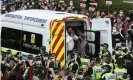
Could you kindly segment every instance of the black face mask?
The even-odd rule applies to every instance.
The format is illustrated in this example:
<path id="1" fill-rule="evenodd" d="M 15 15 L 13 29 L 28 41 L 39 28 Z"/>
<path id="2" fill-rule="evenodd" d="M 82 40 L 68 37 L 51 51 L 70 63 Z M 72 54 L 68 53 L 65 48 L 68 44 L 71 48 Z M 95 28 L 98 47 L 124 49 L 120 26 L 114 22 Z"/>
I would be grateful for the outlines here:
<path id="1" fill-rule="evenodd" d="M 69 35 L 71 35 L 71 32 L 68 32 Z"/>
<path id="2" fill-rule="evenodd" d="M 111 18 L 111 21 L 114 21 L 114 18 Z"/>
<path id="3" fill-rule="evenodd" d="M 128 53 L 126 52 L 129 50 L 125 49 L 123 51 L 124 53 Z"/>

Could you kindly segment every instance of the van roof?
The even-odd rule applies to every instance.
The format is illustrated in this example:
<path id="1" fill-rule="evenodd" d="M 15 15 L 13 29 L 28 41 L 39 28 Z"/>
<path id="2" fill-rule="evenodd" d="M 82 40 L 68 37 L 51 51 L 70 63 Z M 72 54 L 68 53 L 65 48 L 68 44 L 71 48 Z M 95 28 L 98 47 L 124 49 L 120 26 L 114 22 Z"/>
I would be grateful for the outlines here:
<path id="1" fill-rule="evenodd" d="M 24 21 L 25 19 L 24 20 L 25 17 L 25 16 L 29 17 L 42 19 L 48 21 L 49 21 L 61 18 L 73 16 L 85 16 L 83 15 L 75 14 L 64 12 L 55 11 L 47 10 L 42 10 L 33 9 L 29 10 L 24 10 L 18 11 L 7 13 L 1 16 L 3 17 L 0 19 L 6 21 L 4 20 L 8 21 L 19 22 L 21 23 L 26 21 Z M 13 19 L 14 17 L 14 21 Z"/>

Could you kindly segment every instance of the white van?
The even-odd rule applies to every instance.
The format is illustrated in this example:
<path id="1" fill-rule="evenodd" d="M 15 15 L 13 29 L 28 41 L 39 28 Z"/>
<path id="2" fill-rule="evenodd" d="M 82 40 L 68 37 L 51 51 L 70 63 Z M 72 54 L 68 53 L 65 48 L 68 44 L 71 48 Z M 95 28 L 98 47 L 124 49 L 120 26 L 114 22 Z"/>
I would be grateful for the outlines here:
<path id="1" fill-rule="evenodd" d="M 93 53 L 89 47 L 90 53 L 97 54 L 100 52 L 100 31 L 92 31 L 91 32 L 89 22 L 90 24 L 90 19 L 87 17 L 83 15 L 73 14 L 64 12 L 60 12 L 47 10 L 21 10 L 23 11 L 19 11 L 7 13 L 1 16 L 1 25 L 0 29 L 1 39 L 1 46 L 3 51 L 10 49 L 14 54 L 19 51 L 23 53 L 24 55 L 31 54 L 36 55 L 41 52 L 39 50 L 41 46 L 46 46 L 46 51 L 50 53 L 55 53 L 56 60 L 58 60 L 62 62 L 64 62 L 66 58 L 65 59 L 66 53 L 66 48 L 65 44 L 66 40 L 66 34 L 65 36 L 66 30 L 67 28 L 72 27 L 75 32 L 75 33 L 77 36 L 79 31 L 85 34 L 86 39 L 88 42 L 88 44 L 94 43 L 92 44 L 95 45 L 95 48 L 93 48 Z M 93 40 L 91 39 L 90 34 L 91 33 L 93 33 L 95 37 L 95 39 Z"/>

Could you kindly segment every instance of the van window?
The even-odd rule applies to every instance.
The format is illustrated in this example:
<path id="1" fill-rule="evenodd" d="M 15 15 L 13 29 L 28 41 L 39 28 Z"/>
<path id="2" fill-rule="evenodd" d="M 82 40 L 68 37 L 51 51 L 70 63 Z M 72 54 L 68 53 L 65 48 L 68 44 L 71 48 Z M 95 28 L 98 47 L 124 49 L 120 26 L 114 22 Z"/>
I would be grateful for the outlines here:
<path id="1" fill-rule="evenodd" d="M 1 39 L 1 46 L 4 47 L 13 49 L 18 50 L 20 50 L 20 46 L 22 45 L 20 45 L 21 39 L 21 31 L 19 30 L 9 28 L 3 27 L 2 26 Z"/>
<path id="2" fill-rule="evenodd" d="M 22 33 L 22 51 L 34 54 L 38 54 L 40 52 L 39 49 L 42 45 L 42 35 L 40 34 L 30 32 L 24 31 Z"/>
<path id="3" fill-rule="evenodd" d="M 42 35 L 40 34 L 30 32 L 14 29 L 10 28 L 2 27 L 1 40 L 2 43 L 1 44 L 2 47 L 4 47 L 16 50 L 25 52 L 33 54 L 38 54 L 40 52 L 39 49 L 42 45 Z"/>

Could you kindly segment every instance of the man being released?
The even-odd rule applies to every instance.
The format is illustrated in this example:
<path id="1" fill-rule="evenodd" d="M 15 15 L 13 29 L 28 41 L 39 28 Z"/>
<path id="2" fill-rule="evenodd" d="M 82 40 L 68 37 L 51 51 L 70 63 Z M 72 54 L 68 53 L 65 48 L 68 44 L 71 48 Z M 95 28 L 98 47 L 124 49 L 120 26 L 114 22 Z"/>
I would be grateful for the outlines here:
<path id="1" fill-rule="evenodd" d="M 82 58 L 87 56 L 85 54 L 88 52 L 90 52 L 86 49 L 88 46 L 86 39 L 85 41 L 85 37 L 82 33 L 79 38 L 80 40 L 79 48 L 79 52 Z M 88 47 L 88 49 L 89 49 L 89 48 Z M 87 50 L 87 51 L 86 52 L 86 50 Z"/>
<path id="2" fill-rule="evenodd" d="M 73 38 L 66 32 L 66 44 L 67 52 L 67 56 L 68 58 L 73 56 L 73 52 L 74 44 Z"/>

